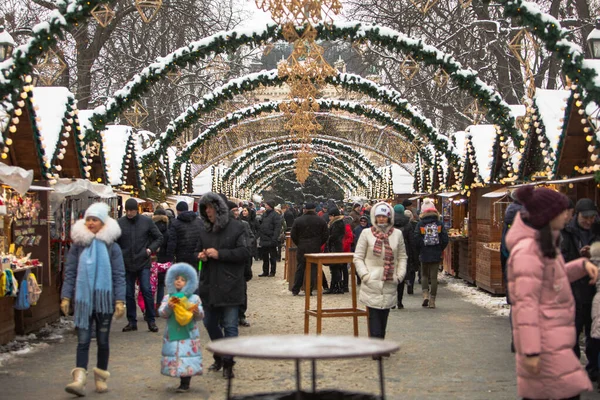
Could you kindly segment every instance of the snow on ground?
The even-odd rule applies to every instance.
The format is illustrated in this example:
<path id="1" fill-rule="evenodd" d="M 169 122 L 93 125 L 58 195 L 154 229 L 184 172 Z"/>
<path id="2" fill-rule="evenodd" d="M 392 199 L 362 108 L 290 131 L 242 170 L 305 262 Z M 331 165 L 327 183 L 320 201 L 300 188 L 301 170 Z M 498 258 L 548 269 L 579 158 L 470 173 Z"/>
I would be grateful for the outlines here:
<path id="1" fill-rule="evenodd" d="M 462 279 L 455 278 L 443 272 L 438 274 L 438 282 L 446 285 L 445 287 L 454 292 L 461 294 L 466 301 L 489 310 L 496 316 L 508 316 L 510 309 L 505 296 L 494 296 L 472 285 L 470 285 Z"/>
<path id="2" fill-rule="evenodd" d="M 74 326 L 72 320 L 62 317 L 59 320 L 51 324 L 48 324 L 37 332 L 24 336 L 17 336 L 14 341 L 8 343 L 0 346 L 0 368 L 8 362 L 16 357 L 35 352 L 48 347 L 49 343 L 58 342 L 62 342 L 66 333 L 73 330 Z"/>

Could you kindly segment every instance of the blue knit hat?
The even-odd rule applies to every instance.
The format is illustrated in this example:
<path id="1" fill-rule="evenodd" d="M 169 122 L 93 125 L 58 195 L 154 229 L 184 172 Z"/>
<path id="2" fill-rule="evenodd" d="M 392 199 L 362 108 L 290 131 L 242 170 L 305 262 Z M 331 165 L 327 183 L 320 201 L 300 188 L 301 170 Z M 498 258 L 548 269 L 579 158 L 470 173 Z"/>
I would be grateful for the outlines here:
<path id="1" fill-rule="evenodd" d="M 88 207 L 85 213 L 84 218 L 85 219 L 89 217 L 94 217 L 100 220 L 104 225 L 109 217 L 110 208 L 106 203 L 98 202 L 93 204 Z"/>
<path id="2" fill-rule="evenodd" d="M 396 204 L 394 207 L 394 211 L 397 213 L 404 213 L 405 209 L 405 207 L 401 204 Z"/>

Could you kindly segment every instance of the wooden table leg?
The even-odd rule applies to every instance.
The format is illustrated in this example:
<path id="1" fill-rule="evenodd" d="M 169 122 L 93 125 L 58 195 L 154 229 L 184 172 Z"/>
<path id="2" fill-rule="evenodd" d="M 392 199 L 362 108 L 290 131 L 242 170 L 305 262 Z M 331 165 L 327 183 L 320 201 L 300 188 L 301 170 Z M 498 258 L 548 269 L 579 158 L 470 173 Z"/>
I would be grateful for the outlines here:
<path id="1" fill-rule="evenodd" d="M 301 383 L 300 364 L 300 359 L 296 359 L 295 361 L 296 365 L 296 398 L 299 400 L 301 399 Z"/>
<path id="2" fill-rule="evenodd" d="M 317 266 L 317 275 L 318 273 L 317 282 L 317 334 L 320 335 L 322 330 L 322 297 L 323 293 L 322 282 L 322 276 L 323 274 L 322 269 L 323 265 L 321 260 L 319 260 Z"/>
<path id="3" fill-rule="evenodd" d="M 311 276 L 311 264 L 308 260 L 305 263 L 305 274 L 304 278 L 305 288 L 305 308 L 304 333 L 307 334 L 309 333 L 309 315 L 308 313 L 310 309 L 310 305 L 311 281 L 310 282 Z"/>
<path id="4" fill-rule="evenodd" d="M 354 263 L 350 263 L 351 284 L 352 292 L 352 308 L 355 313 L 357 310 L 357 291 L 356 272 Z M 353 320 L 354 336 L 357 337 L 359 336 L 358 323 L 358 316 L 354 315 Z"/>
<path id="5" fill-rule="evenodd" d="M 380 355 L 378 360 L 379 366 L 379 371 L 380 385 L 381 399 L 384 400 L 385 398 L 385 387 L 384 382 L 383 363 L 383 357 L 381 356 Z"/>
<path id="6" fill-rule="evenodd" d="M 312 392 L 315 393 L 316 393 L 316 360 L 314 359 L 311 361 L 312 365 Z"/>

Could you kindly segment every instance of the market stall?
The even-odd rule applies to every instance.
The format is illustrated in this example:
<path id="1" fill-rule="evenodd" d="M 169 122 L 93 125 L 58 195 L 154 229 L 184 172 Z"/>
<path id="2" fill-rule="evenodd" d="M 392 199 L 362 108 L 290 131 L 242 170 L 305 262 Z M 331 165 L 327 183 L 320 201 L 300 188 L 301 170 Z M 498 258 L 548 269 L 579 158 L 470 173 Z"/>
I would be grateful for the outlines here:
<path id="1" fill-rule="evenodd" d="M 467 265 L 468 261 L 468 229 L 467 208 L 468 204 L 466 196 L 461 195 L 460 192 L 445 192 L 436 194 L 441 198 L 441 216 L 449 237 L 449 244 L 444 252 L 443 265 L 443 270 L 449 274 L 459 278 L 460 264 Z"/>

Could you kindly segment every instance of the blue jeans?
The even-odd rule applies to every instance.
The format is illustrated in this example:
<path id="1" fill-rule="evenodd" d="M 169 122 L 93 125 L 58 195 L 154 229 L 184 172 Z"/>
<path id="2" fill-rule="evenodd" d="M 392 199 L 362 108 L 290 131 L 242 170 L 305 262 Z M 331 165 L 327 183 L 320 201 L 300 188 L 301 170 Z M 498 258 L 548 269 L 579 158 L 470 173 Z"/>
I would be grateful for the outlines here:
<path id="1" fill-rule="evenodd" d="M 113 314 L 98 314 L 94 311 L 90 317 L 88 326 L 92 329 L 92 324 L 93 320 L 95 323 L 97 342 L 97 368 L 103 370 L 107 370 L 109 357 L 109 336 L 112 319 Z M 76 367 L 85 369 L 87 370 L 89 358 L 89 350 L 91 338 L 91 329 L 81 329 L 81 328 L 77 330 L 78 340 L 76 359 Z"/>
<path id="2" fill-rule="evenodd" d="M 225 337 L 238 337 L 238 316 L 239 306 L 214 307 L 210 306 L 204 306 L 204 311 L 205 315 L 203 321 L 204 325 L 208 332 L 210 339 L 213 341 L 221 339 Z M 223 357 L 223 360 L 232 360 L 232 357 Z"/>
<path id="3" fill-rule="evenodd" d="M 138 271 L 126 271 L 126 296 L 127 318 L 130 325 L 137 326 L 137 310 L 135 294 L 135 284 L 137 279 L 139 278 L 140 284 L 140 290 L 143 296 L 145 305 L 145 319 L 148 324 L 155 323 L 154 301 L 150 283 L 150 268 L 145 268 Z"/>
<path id="4" fill-rule="evenodd" d="M 384 340 L 385 336 L 390 309 L 378 309 L 367 307 L 369 315 L 368 316 L 368 321 L 369 333 L 371 338 L 380 338 Z"/>

